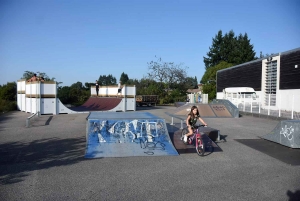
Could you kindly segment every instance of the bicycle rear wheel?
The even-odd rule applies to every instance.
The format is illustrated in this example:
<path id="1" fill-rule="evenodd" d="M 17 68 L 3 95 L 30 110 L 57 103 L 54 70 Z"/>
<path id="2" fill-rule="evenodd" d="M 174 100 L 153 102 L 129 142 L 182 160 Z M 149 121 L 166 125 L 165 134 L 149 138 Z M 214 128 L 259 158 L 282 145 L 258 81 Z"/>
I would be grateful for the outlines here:
<path id="1" fill-rule="evenodd" d="M 205 151 L 205 147 L 204 143 L 202 139 L 198 139 L 199 141 L 198 142 L 198 146 L 196 148 L 197 154 L 200 156 L 204 156 Z"/>

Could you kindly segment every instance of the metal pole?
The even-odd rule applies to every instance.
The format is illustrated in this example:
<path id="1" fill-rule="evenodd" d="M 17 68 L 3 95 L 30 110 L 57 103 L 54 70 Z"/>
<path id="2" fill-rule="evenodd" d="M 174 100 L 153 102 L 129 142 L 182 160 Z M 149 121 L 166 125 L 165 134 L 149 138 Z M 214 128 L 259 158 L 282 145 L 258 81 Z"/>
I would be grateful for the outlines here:
<path id="1" fill-rule="evenodd" d="M 181 119 L 181 128 L 179 129 L 183 129 L 183 121 Z"/>
<path id="2" fill-rule="evenodd" d="M 30 119 L 28 117 L 26 120 L 26 127 L 28 128 L 30 124 Z"/>
<path id="3" fill-rule="evenodd" d="M 174 125 L 173 121 L 173 117 L 172 116 L 172 120 L 170 125 Z"/>

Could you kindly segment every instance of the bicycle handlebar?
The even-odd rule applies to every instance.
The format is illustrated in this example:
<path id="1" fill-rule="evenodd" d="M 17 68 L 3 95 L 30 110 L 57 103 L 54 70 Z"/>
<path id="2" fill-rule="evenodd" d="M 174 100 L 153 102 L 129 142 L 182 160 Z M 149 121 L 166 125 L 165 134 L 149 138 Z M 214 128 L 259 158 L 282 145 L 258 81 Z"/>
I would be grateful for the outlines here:
<path id="1" fill-rule="evenodd" d="M 208 127 L 205 125 L 194 125 L 195 130 L 196 129 L 200 127 Z"/>

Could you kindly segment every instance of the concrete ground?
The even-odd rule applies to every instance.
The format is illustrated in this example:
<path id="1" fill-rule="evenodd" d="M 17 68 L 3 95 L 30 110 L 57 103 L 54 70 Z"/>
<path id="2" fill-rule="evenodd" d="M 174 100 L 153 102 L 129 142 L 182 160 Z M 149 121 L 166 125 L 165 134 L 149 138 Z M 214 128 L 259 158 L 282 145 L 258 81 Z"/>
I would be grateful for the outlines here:
<path id="1" fill-rule="evenodd" d="M 258 139 L 258 137 L 268 133 L 277 125 L 278 121 L 274 120 L 247 116 L 239 118 L 208 118 L 204 119 L 209 126 L 218 129 L 225 140 L 216 143 L 223 151 L 213 153 L 204 157 L 199 157 L 196 153 L 184 154 L 177 156 L 167 156 L 85 159 L 86 114 L 67 114 L 52 116 L 43 116 L 34 120 L 30 128 L 25 128 L 25 120 L 30 114 L 18 111 L 0 115 L 0 201 L 13 200 L 119 200 L 271 200 L 297 200 L 300 196 L 300 166 L 292 166 L 253 149 L 238 142 L 234 139 Z M 165 119 L 170 133 L 177 131 L 181 125 L 179 119 L 172 119 L 175 126 L 171 126 L 172 118 L 165 112 L 172 113 L 173 107 L 140 107 L 139 111 L 148 112 Z"/>

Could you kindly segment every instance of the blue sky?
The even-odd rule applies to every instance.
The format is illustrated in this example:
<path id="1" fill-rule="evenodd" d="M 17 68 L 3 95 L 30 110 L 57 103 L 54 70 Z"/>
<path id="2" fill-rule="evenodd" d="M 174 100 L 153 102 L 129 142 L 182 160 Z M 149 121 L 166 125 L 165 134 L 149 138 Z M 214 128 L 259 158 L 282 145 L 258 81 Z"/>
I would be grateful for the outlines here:
<path id="1" fill-rule="evenodd" d="M 258 57 L 261 50 L 264 54 L 283 52 L 300 47 L 300 2 L 296 0 L 180 0 L 27 0 L 0 0 L 0 85 L 20 79 L 25 71 L 44 72 L 50 77 L 55 77 L 57 81 L 63 82 L 63 86 L 68 86 L 79 81 L 83 83 L 88 82 L 94 82 L 99 76 L 112 74 L 118 81 L 122 72 L 126 73 L 130 78 L 141 79 L 149 73 L 147 63 L 156 59 L 155 55 L 166 61 L 187 66 L 188 76 L 197 77 L 199 82 L 205 72 L 203 57 L 208 52 L 214 38 L 218 31 L 222 29 L 223 35 L 233 29 L 236 35 L 247 33 Z"/>

